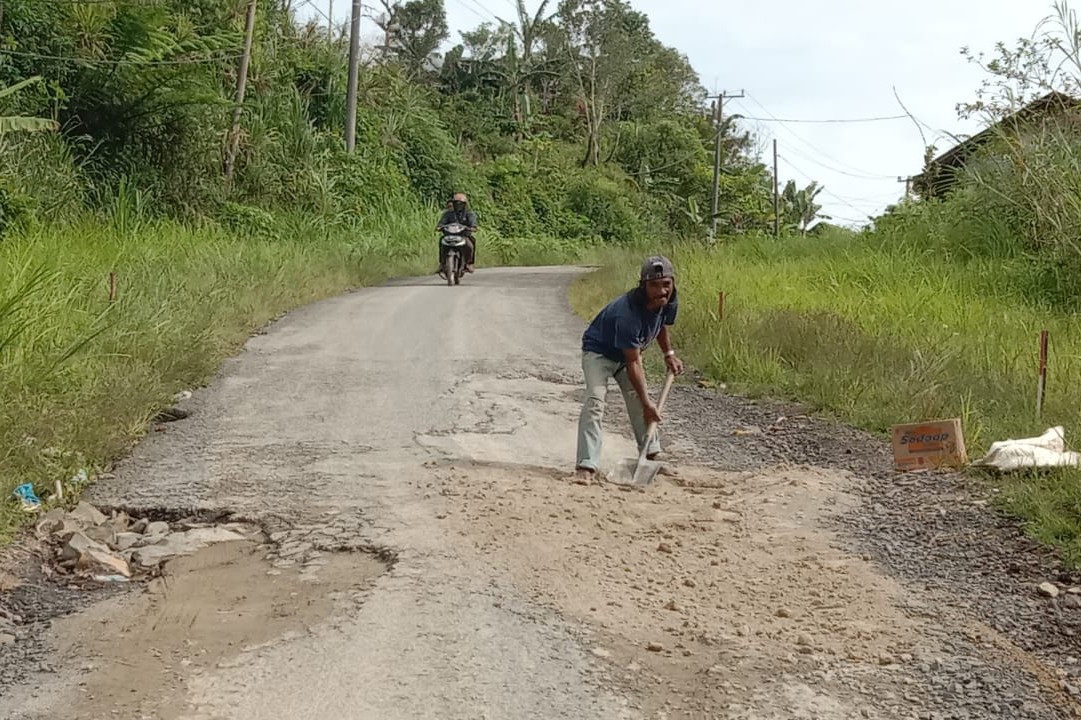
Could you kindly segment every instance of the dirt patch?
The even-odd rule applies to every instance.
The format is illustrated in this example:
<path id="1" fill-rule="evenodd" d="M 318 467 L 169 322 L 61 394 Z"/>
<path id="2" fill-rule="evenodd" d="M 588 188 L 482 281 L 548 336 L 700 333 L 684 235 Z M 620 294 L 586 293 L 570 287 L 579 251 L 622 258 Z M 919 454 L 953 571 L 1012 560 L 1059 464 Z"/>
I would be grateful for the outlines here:
<path id="1" fill-rule="evenodd" d="M 853 553 L 869 555 L 908 588 L 935 595 L 939 613 L 950 612 L 1011 644 L 1030 659 L 1038 658 L 1065 703 L 1081 718 L 1081 596 L 1067 591 L 1081 586 L 1081 574 L 1065 566 L 1057 552 L 1027 536 L 1021 521 L 992 510 L 994 486 L 964 473 L 902 474 L 893 471 L 889 443 L 864 431 L 808 414 L 809 409 L 795 404 L 744 398 L 705 388 L 684 386 L 673 389 L 668 432 L 678 446 L 676 464 L 689 461 L 719 469 L 761 471 L 776 466 L 805 465 L 851 471 L 849 490 L 861 503 L 828 519 L 839 540 Z M 1048 598 L 1038 587 L 1050 581 L 1062 591 L 1058 598 Z"/>
<path id="2" fill-rule="evenodd" d="M 810 468 L 736 473 L 680 468 L 678 484 L 664 478 L 645 490 L 628 490 L 610 485 L 579 487 L 546 473 L 505 466 L 434 469 L 454 508 L 446 519 L 534 600 L 596 630 L 594 653 L 635 696 L 646 716 L 698 718 L 722 711 L 730 718 L 866 718 L 933 717 L 943 709 L 962 714 L 942 717 L 1068 717 L 1046 703 L 1040 679 L 965 644 L 965 631 L 939 616 L 934 598 L 915 595 L 879 571 L 869 556 L 852 555 L 827 527 L 832 519 L 856 506 L 847 474 Z"/>
<path id="3" fill-rule="evenodd" d="M 386 566 L 366 553 L 326 554 L 292 566 L 272 567 L 265 546 L 245 541 L 217 544 L 169 562 L 163 575 L 148 584 L 145 591 L 55 622 L 53 633 L 64 672 L 75 679 L 67 717 L 77 720 L 106 717 L 151 717 L 168 720 L 185 714 L 187 685 L 192 678 L 225 666 L 249 649 L 303 632 L 329 617 L 343 603 L 353 603 Z"/>

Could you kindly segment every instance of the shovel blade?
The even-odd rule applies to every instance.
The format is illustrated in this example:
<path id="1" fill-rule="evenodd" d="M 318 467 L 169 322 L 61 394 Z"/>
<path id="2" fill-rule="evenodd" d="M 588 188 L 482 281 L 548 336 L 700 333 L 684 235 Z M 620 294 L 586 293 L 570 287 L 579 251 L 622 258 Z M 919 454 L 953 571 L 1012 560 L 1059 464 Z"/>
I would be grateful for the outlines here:
<path id="1" fill-rule="evenodd" d="M 637 458 L 622 460 L 608 479 L 615 484 L 642 486 L 650 484 L 655 478 L 662 465 L 658 462 L 643 459 L 640 463 Z"/>

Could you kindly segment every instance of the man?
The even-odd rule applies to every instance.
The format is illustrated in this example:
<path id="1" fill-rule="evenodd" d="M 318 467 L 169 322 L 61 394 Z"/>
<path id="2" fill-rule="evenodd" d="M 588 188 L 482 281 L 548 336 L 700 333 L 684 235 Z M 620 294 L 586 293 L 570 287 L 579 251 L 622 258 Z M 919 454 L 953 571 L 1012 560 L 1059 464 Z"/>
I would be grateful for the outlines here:
<path id="1" fill-rule="evenodd" d="M 576 472 L 576 481 L 592 482 L 598 470 L 602 443 L 602 426 L 609 378 L 614 378 L 621 389 L 635 434 L 639 451 L 644 447 L 648 423 L 661 420 L 659 410 L 649 397 L 642 357 L 642 351 L 656 339 L 664 354 L 667 368 L 678 375 L 683 373 L 683 364 L 673 349 L 668 328 L 675 323 L 678 307 L 673 265 L 665 256 L 653 256 L 646 259 L 641 268 L 638 286 L 609 303 L 594 319 L 582 337 L 582 364 L 586 385 L 586 393 L 579 421 Z M 653 461 L 660 452 L 660 444 L 655 434 L 646 455 Z"/>
<path id="2" fill-rule="evenodd" d="M 467 245 L 469 251 L 466 260 L 466 272 L 473 273 L 476 250 L 475 246 L 476 242 L 474 234 L 478 227 L 477 217 L 468 207 L 468 199 L 465 193 L 457 193 L 452 197 L 451 205 L 441 216 L 435 231 L 442 233 L 444 227 L 450 224 L 457 223 L 467 227 L 468 240 Z M 440 244 L 439 268 L 436 272 L 442 272 L 444 253 L 442 245 Z"/>

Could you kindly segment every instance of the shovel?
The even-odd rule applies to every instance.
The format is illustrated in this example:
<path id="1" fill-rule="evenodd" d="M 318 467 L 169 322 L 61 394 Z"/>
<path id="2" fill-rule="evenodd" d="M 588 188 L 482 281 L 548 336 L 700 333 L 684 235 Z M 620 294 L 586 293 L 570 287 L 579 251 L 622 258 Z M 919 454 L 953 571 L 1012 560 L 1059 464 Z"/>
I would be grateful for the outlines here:
<path id="1" fill-rule="evenodd" d="M 626 459 L 621 462 L 610 479 L 614 483 L 639 486 L 651 483 L 661 468 L 661 462 L 646 460 L 650 444 L 657 429 L 657 422 L 651 422 L 647 428 L 646 437 L 641 451 L 637 459 Z M 662 412 L 667 397 L 676 375 L 669 370 L 658 404 L 658 413 Z"/>

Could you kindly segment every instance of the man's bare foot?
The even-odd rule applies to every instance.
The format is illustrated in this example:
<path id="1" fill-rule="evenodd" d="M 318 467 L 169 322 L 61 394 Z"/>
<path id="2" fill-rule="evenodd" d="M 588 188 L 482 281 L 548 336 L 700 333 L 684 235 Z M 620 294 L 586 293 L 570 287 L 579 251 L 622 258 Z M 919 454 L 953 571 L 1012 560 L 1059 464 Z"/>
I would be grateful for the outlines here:
<path id="1" fill-rule="evenodd" d="M 573 483 L 579 485 L 590 485 L 595 483 L 596 473 L 593 469 L 578 467 L 580 468 L 576 468 L 572 479 Z"/>

